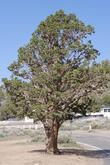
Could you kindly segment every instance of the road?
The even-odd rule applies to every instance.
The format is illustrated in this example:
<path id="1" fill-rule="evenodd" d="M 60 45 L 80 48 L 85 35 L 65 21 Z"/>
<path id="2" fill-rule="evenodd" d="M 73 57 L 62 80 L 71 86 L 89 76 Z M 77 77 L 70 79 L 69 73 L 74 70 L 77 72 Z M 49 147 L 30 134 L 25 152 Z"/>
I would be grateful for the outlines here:
<path id="1" fill-rule="evenodd" d="M 94 146 L 95 148 L 94 147 L 92 151 L 92 147 L 91 150 L 91 152 L 90 150 L 88 156 L 90 156 L 96 158 L 102 158 L 104 161 L 104 165 L 110 165 L 110 131 L 106 132 L 108 131 L 102 131 L 104 132 L 100 131 L 90 132 L 79 131 L 81 132 L 72 131 L 72 136 L 76 141 L 90 145 Z"/>

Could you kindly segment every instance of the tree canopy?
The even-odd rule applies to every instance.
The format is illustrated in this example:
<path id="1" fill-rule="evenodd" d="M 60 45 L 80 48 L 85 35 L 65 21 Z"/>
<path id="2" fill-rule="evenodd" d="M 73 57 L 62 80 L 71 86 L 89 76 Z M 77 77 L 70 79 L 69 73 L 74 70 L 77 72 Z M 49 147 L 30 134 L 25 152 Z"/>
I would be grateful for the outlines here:
<path id="1" fill-rule="evenodd" d="M 68 115 L 72 112 L 79 112 L 84 113 L 83 108 L 82 112 L 80 107 L 84 105 L 84 99 L 88 100 L 90 94 L 94 93 L 101 92 L 107 83 L 109 75 L 108 77 L 109 72 L 108 68 L 103 68 L 101 64 L 97 66 L 95 60 L 99 54 L 98 50 L 94 48 L 90 40 L 87 39 L 90 35 L 94 33 L 94 29 L 91 25 L 86 25 L 81 21 L 73 14 L 67 14 L 60 10 L 54 14 L 47 17 L 46 20 L 42 21 L 38 27 L 32 35 L 31 39 L 27 45 L 22 47 L 18 51 L 18 60 L 13 62 L 9 67 L 9 69 L 12 73 L 12 79 L 8 80 L 4 79 L 5 86 L 13 101 L 17 107 L 21 107 L 20 113 L 24 115 L 25 114 L 32 117 L 36 120 L 39 120 L 43 123 L 48 141 L 47 142 L 47 152 L 58 153 L 57 143 L 58 131 L 61 125 L 64 121 L 68 119 Z"/>

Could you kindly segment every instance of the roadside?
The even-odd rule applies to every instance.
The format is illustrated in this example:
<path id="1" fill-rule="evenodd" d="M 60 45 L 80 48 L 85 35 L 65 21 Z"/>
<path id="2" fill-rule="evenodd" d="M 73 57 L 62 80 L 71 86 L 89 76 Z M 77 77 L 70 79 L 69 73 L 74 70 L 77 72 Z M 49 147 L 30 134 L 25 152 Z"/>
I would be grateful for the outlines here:
<path id="1" fill-rule="evenodd" d="M 90 152 L 90 154 L 88 151 L 89 157 L 92 153 L 93 155 L 93 157 L 100 158 L 103 160 L 104 164 L 105 165 L 109 165 L 110 163 L 110 131 L 104 130 L 94 130 L 90 132 L 86 131 L 72 131 L 72 136 L 74 140 L 75 138 L 75 140 L 88 145 L 91 146 L 95 146 L 96 150 L 96 154 L 95 152 L 93 153 Z M 68 130 L 67 132 L 69 132 Z"/>
<path id="2" fill-rule="evenodd" d="M 48 155 L 43 152 L 45 147 L 43 144 L 39 143 L 28 143 L 28 140 L 30 139 L 21 138 L 20 137 L 14 140 L 10 140 L 0 141 L 0 165 L 39 165 L 78 165 L 91 165 L 95 164 L 102 165 L 103 163 L 101 159 L 96 159 L 91 157 L 85 156 L 87 155 L 83 156 L 83 150 L 78 149 L 74 149 L 70 150 L 71 149 L 67 148 L 64 150 L 64 148 L 62 148 L 63 154 L 61 155 Z"/>
<path id="3" fill-rule="evenodd" d="M 90 136 L 91 137 L 88 138 L 93 140 L 94 135 L 98 135 L 100 138 L 100 135 L 104 137 L 109 134 L 107 130 L 90 130 L 92 131 L 86 130 L 71 130 L 73 129 L 67 127 L 60 130 L 59 135 L 59 147 L 61 150 L 61 154 L 59 155 L 47 155 L 44 150 L 45 148 L 45 138 L 44 133 L 42 128 L 37 130 L 33 129 L 29 129 L 11 128 L 5 128 L 5 127 L 0 129 L 0 146 L 1 150 L 0 151 L 0 165 L 52 165 L 91 165 L 95 164 L 102 165 L 103 163 L 103 156 L 105 156 L 100 150 L 100 148 L 95 148 L 89 145 L 79 144 L 76 142 L 74 134 L 75 136 L 76 134 L 78 138 L 82 137 L 82 139 L 85 139 L 86 134 Z M 88 142 L 86 141 L 84 140 L 84 143 Z M 109 133 L 110 135 L 110 130 Z"/>

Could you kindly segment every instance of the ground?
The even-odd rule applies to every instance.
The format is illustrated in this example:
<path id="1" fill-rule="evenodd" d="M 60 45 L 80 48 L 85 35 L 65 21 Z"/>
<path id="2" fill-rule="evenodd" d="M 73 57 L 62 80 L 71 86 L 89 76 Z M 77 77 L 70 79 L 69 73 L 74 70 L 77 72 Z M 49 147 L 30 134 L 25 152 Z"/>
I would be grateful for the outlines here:
<path id="1" fill-rule="evenodd" d="M 10 139 L 2 139 L 0 142 L 0 165 L 74 165 L 91 165 L 95 164 L 102 165 L 103 163 L 101 159 L 97 159 L 89 157 L 85 154 L 82 154 L 83 150 L 81 151 L 77 149 L 64 149 L 63 147 L 62 152 L 62 154 L 60 155 L 48 155 L 43 152 L 43 150 L 45 147 L 45 145 L 41 143 L 30 143 L 28 138 L 23 136 L 24 137 L 17 137 L 17 136 Z M 82 156 L 83 155 L 85 156 Z"/>
<path id="2" fill-rule="evenodd" d="M 17 124 L 13 125 L 13 123 L 9 125 L 6 121 L 6 125 L 4 122 L 0 124 L 0 165 L 94 165 L 102 165 L 104 160 L 103 153 L 101 153 L 98 151 L 93 151 L 93 149 L 76 145 L 75 142 L 74 134 L 78 133 L 78 134 L 81 139 L 82 132 L 86 131 L 87 134 L 92 138 L 91 134 L 98 135 L 98 139 L 100 143 L 102 142 L 106 135 L 107 139 L 106 137 L 107 142 L 104 141 L 105 144 L 109 146 L 108 142 L 109 138 L 108 134 L 110 129 L 110 120 L 101 118 L 98 118 L 100 119 L 89 121 L 91 120 L 86 120 L 82 119 L 80 120 L 76 120 L 72 123 L 68 122 L 65 123 L 60 130 L 59 135 L 59 142 L 60 146 L 59 147 L 61 150 L 61 155 L 51 155 L 45 154 L 44 150 L 45 148 L 45 137 L 44 132 L 42 128 L 37 129 L 32 126 L 33 127 L 31 127 L 27 125 L 22 125 L 17 122 Z M 92 124 L 92 130 L 89 130 L 89 125 Z M 83 140 L 87 141 L 86 140 L 85 135 L 84 133 Z M 100 130 L 94 130 L 94 128 L 98 129 Z M 99 137 L 100 133 L 101 135 L 99 140 Z M 105 152 L 104 156 L 106 156 Z"/>

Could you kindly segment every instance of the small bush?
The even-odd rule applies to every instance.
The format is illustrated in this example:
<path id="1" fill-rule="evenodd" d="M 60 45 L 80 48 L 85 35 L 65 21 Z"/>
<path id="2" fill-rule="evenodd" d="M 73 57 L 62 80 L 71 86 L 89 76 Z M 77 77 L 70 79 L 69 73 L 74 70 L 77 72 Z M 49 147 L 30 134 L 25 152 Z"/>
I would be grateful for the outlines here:
<path id="1" fill-rule="evenodd" d="M 43 136 L 39 135 L 34 136 L 31 140 L 31 142 L 36 142 L 34 143 L 40 142 L 44 142 L 45 140 L 45 136 L 41 135 Z"/>

